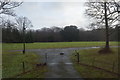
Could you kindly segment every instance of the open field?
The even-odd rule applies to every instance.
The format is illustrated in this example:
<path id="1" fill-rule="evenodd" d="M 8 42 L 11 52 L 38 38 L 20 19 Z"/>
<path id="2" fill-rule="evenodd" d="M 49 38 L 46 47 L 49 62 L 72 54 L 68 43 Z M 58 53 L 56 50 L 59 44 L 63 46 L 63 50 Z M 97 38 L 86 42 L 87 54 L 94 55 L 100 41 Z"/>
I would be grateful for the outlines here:
<path id="1" fill-rule="evenodd" d="M 94 66 L 99 67 L 103 69 L 117 73 L 118 73 L 118 48 L 112 48 L 113 52 L 109 54 L 100 54 L 98 53 L 99 49 L 90 49 L 80 50 L 78 51 L 80 55 L 80 63 L 81 63 Z M 76 56 L 73 56 L 76 54 L 73 54 L 72 57 L 74 64 L 75 69 L 78 71 L 83 78 L 116 78 L 117 76 L 118 75 L 114 75 L 110 73 L 104 72 L 106 71 L 98 70 L 96 69 L 91 67 L 82 65 L 75 63 L 76 59 Z"/>
<path id="2" fill-rule="evenodd" d="M 38 49 L 42 48 L 40 49 L 47 48 L 45 49 L 50 48 L 64 48 L 79 47 L 85 47 L 100 46 L 104 46 L 105 44 L 105 42 L 45 42 L 47 43 L 43 42 L 45 43 L 26 43 L 26 49 Z M 2 47 L 3 49 L 1 50 L 16 50 L 23 49 L 23 44 L 21 43 L 3 43 Z M 110 42 L 110 46 L 117 46 L 118 44 L 118 42 Z"/>

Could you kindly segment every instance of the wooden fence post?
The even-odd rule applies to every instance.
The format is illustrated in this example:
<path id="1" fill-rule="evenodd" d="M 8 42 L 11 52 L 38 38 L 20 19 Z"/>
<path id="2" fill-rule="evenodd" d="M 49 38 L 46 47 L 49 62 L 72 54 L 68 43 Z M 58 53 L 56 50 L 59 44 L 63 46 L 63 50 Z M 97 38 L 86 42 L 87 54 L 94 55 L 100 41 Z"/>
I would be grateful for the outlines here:
<path id="1" fill-rule="evenodd" d="M 25 62 L 23 60 L 23 72 L 25 72 Z"/>
<path id="2" fill-rule="evenodd" d="M 79 62 L 79 53 L 77 53 L 78 57 L 78 64 Z"/>

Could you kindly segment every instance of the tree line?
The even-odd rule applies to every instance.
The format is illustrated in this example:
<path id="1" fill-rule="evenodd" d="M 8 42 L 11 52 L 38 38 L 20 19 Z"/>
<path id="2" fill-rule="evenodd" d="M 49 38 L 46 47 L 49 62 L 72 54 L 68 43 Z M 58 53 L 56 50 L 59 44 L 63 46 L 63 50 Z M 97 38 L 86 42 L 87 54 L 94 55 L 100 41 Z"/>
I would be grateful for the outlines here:
<path id="1" fill-rule="evenodd" d="M 76 26 L 75 25 L 71 25 L 69 26 L 65 26 L 64 28 L 56 27 L 55 26 L 50 28 L 42 28 L 38 30 L 26 30 L 25 33 L 25 41 L 26 43 L 41 42 L 65 42 L 80 41 L 105 41 L 105 30 L 104 28 L 100 28 L 91 30 L 85 30 L 81 28 L 80 29 Z M 24 41 L 23 38 L 23 31 L 17 28 L 13 27 L 9 25 L 7 27 L 3 27 L 2 30 L 2 42 L 7 43 L 22 43 Z M 118 41 L 118 34 L 119 36 L 118 31 L 119 33 L 120 29 L 117 28 L 119 27 L 117 27 L 109 29 L 112 31 L 110 32 L 114 32 L 110 35 L 110 41 Z"/>

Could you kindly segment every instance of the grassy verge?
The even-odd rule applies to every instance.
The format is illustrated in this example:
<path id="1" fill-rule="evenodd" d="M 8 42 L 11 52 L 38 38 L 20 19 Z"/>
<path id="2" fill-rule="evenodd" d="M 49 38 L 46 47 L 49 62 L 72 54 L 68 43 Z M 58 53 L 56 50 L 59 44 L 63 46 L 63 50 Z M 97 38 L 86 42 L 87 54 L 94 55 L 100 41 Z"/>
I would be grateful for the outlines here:
<path id="1" fill-rule="evenodd" d="M 74 47 L 84 47 L 99 46 L 104 46 L 105 44 L 105 42 L 45 42 L 47 43 L 43 42 L 45 43 L 26 43 L 26 48 L 29 49 L 33 49 L 48 48 L 68 48 L 71 47 L 69 48 Z M 2 46 L 3 50 L 14 50 L 23 49 L 23 44 L 21 43 L 4 43 L 2 44 L 3 48 Z M 118 44 L 118 42 L 110 42 L 110 46 L 117 46 Z"/>
<path id="2" fill-rule="evenodd" d="M 34 67 L 35 69 L 35 64 L 37 63 L 39 58 L 38 55 L 34 54 L 34 52 L 28 52 L 24 55 L 20 52 L 13 52 L 3 51 L 2 58 L 3 59 L 2 62 L 3 62 L 2 65 L 2 78 L 13 78 L 18 77 L 15 75 L 17 75 L 23 72 L 23 66 L 22 68 L 23 64 L 22 64 L 24 60 L 25 64 L 25 71 L 32 70 Z M 32 71 L 29 73 L 22 75 L 19 76 L 21 78 L 35 78 L 37 73 L 39 76 L 36 77 L 44 77 L 43 73 L 46 71 L 46 67 L 39 67 L 40 70 L 34 71 Z"/>
<path id="3" fill-rule="evenodd" d="M 113 52 L 109 54 L 99 54 L 98 51 L 100 49 L 91 49 L 79 50 L 80 58 L 80 62 L 86 64 L 90 65 L 94 65 L 94 66 L 98 67 L 111 71 L 118 73 L 118 48 L 112 48 Z M 94 68 L 86 66 L 85 66 L 78 64 L 75 63 L 76 59 L 76 56 L 73 56 L 76 54 L 73 54 L 72 57 L 74 64 L 75 69 L 80 73 L 81 77 L 86 78 L 117 78 L 117 75 L 114 75 L 110 73 L 108 73 L 104 71 L 98 70 Z M 114 64 L 114 70 L 113 67 L 113 62 Z M 94 64 L 93 62 L 94 60 Z"/>

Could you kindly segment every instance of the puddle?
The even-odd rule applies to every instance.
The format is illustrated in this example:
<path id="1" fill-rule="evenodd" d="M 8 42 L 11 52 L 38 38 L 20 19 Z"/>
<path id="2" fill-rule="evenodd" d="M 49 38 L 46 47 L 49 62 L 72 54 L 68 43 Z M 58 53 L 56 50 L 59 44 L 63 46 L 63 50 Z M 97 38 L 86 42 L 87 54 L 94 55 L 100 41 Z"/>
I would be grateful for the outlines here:
<path id="1" fill-rule="evenodd" d="M 48 63 L 48 65 L 54 65 L 61 64 L 61 63 Z M 74 63 L 62 63 L 67 65 L 72 65 Z"/>

